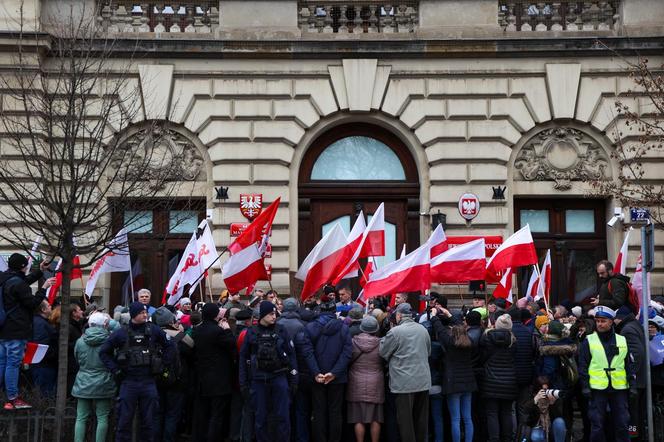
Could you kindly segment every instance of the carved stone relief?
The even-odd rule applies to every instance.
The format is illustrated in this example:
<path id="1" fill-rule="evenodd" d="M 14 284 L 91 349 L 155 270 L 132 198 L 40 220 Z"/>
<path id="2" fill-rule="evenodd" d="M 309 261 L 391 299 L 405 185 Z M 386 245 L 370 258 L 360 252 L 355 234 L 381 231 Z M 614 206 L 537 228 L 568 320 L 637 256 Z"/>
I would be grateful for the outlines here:
<path id="1" fill-rule="evenodd" d="M 561 128 L 546 129 L 537 134 L 522 147 L 515 160 L 515 179 L 529 181 L 554 181 L 553 187 L 558 190 L 570 190 L 572 181 L 577 181 L 609 179 L 611 175 L 609 159 L 600 145 L 588 135 L 583 132 L 573 128 Z"/>

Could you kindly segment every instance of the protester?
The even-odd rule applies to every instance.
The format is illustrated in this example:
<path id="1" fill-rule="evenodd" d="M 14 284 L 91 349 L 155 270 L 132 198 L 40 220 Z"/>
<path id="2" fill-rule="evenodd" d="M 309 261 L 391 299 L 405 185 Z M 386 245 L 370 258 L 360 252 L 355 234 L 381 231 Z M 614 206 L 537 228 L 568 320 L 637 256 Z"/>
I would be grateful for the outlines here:
<path id="1" fill-rule="evenodd" d="M 596 265 L 597 274 L 601 284 L 596 297 L 591 299 L 591 303 L 596 306 L 600 305 L 608 307 L 613 310 L 617 310 L 628 302 L 629 291 L 628 286 L 629 278 L 618 273 L 614 273 L 613 264 L 606 260 L 602 260 Z"/>
<path id="2" fill-rule="evenodd" d="M 106 368 L 100 357 L 101 345 L 106 341 L 110 334 L 109 327 L 111 319 L 109 315 L 101 312 L 93 312 L 88 319 L 88 327 L 81 338 L 75 343 L 74 356 L 78 364 L 79 369 L 76 375 L 71 394 L 77 399 L 77 412 L 74 438 L 75 442 L 83 442 L 86 438 L 86 430 L 87 422 L 94 410 L 97 425 L 95 435 L 96 442 L 106 441 L 113 398 L 115 398 L 117 387 L 112 375 Z"/>
<path id="3" fill-rule="evenodd" d="M 225 309 L 237 308 L 241 310 L 248 309 L 247 305 L 241 302 L 240 298 L 240 294 L 239 292 L 235 292 L 230 294 L 226 303 L 222 304 Z"/>
<path id="4" fill-rule="evenodd" d="M 529 439 L 533 442 L 544 442 L 551 440 L 554 442 L 565 442 L 567 433 L 566 428 L 566 424 L 562 416 L 562 401 L 561 397 L 563 393 L 560 390 L 552 389 L 547 376 L 538 376 L 531 388 L 531 395 L 523 405 L 528 413 L 528 420 L 526 421 L 532 428 Z"/>
<path id="5" fill-rule="evenodd" d="M 83 334 L 84 322 L 84 313 L 79 304 L 71 303 L 69 307 L 70 311 L 69 318 L 68 347 L 67 383 L 67 391 L 70 392 L 74 382 L 78 369 L 78 364 L 74 356 L 74 350 L 76 343 Z"/>
<path id="6" fill-rule="evenodd" d="M 437 338 L 431 320 L 435 316 L 436 308 L 434 304 L 430 310 L 420 320 L 420 324 L 424 326 L 428 331 L 431 343 L 431 352 L 428 360 L 431 379 L 431 386 L 429 390 L 429 417 L 431 426 L 430 431 L 433 442 L 443 442 L 444 434 L 443 396 L 442 391 L 442 370 L 444 361 L 443 347 Z"/>
<path id="7" fill-rule="evenodd" d="M 431 380 L 428 359 L 431 352 L 431 343 L 428 332 L 423 326 L 413 321 L 413 312 L 410 304 L 405 302 L 398 305 L 395 311 L 396 324 L 380 342 L 380 356 L 387 361 L 389 368 L 389 388 L 396 396 L 396 407 L 399 430 L 402 442 L 424 441 L 427 433 L 428 409 L 428 394 L 431 387 Z"/>
<path id="8" fill-rule="evenodd" d="M 40 269 L 25 276 L 28 269 L 28 258 L 18 253 L 13 253 L 7 261 L 8 269 L 0 274 L 0 285 L 3 289 L 3 300 L 6 317 L 5 323 L 0 329 L 0 385 L 4 385 L 7 401 L 2 408 L 6 410 L 31 408 L 31 406 L 19 397 L 19 370 L 24 354 L 27 341 L 33 337 L 33 312 L 42 303 L 46 294 L 45 289 L 55 284 L 55 278 L 49 278 L 33 296 L 30 285 L 41 278 L 49 263 L 43 261 L 40 265 Z"/>
<path id="9" fill-rule="evenodd" d="M 522 321 L 530 319 L 530 314 L 526 308 L 512 308 L 509 313 L 512 320 L 512 333 L 516 339 L 514 359 L 516 375 L 516 382 L 518 391 L 516 413 L 517 421 L 517 440 L 521 440 L 525 429 L 528 418 L 529 411 L 524 408 L 521 404 L 530 403 L 531 395 L 534 366 L 535 353 L 532 329 L 525 325 Z"/>
<path id="10" fill-rule="evenodd" d="M 144 304 L 147 308 L 148 317 L 151 317 L 154 312 L 156 308 L 150 305 L 152 295 L 151 294 L 150 290 L 145 288 L 141 288 L 137 294 L 138 302 Z"/>
<path id="11" fill-rule="evenodd" d="M 33 319 L 33 335 L 31 341 L 37 344 L 49 345 L 45 356 L 39 363 L 30 365 L 30 374 L 33 382 L 41 394 L 47 397 L 53 397 L 55 394 L 57 375 L 57 364 L 58 332 L 56 328 L 48 322 L 52 312 L 51 305 L 44 299 L 38 307 Z"/>
<path id="12" fill-rule="evenodd" d="M 359 307 L 353 307 L 348 313 L 347 325 L 348 325 L 351 338 L 361 333 L 361 322 L 363 318 L 364 313 L 362 309 L 358 306 Z M 339 307 L 337 304 L 337 310 Z"/>

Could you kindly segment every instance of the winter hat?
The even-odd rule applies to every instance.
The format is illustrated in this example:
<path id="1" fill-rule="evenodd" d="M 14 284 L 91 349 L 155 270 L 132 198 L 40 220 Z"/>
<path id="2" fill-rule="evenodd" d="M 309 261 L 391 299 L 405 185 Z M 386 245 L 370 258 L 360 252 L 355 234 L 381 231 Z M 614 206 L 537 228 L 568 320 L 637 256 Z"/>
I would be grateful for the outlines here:
<path id="1" fill-rule="evenodd" d="M 336 305 L 334 301 L 334 298 L 326 294 L 325 294 L 321 296 L 321 300 L 320 309 L 323 312 L 327 312 L 336 311 Z"/>
<path id="2" fill-rule="evenodd" d="M 623 305 L 616 311 L 615 316 L 616 319 L 622 320 L 633 312 L 631 310 L 628 306 Z"/>
<path id="3" fill-rule="evenodd" d="M 663 318 L 660 316 L 655 316 L 654 318 L 650 319 L 649 318 L 649 323 L 652 323 L 660 330 L 664 329 L 664 318 Z"/>
<path id="4" fill-rule="evenodd" d="M 104 327 L 110 320 L 110 316 L 104 313 L 100 312 L 93 312 L 88 319 L 88 325 L 91 327 Z"/>
<path id="5" fill-rule="evenodd" d="M 481 314 L 474 310 L 469 312 L 468 312 L 465 319 L 468 326 L 480 326 L 481 324 Z"/>
<path id="6" fill-rule="evenodd" d="M 524 323 L 532 319 L 532 317 L 530 311 L 526 308 L 522 308 L 518 311 L 520 311 L 520 321 Z"/>
<path id="7" fill-rule="evenodd" d="M 452 326 L 459 325 L 463 324 L 464 318 L 462 313 L 460 312 L 457 312 L 453 313 L 450 319 L 450 323 Z"/>
<path id="8" fill-rule="evenodd" d="M 160 327 L 164 327 L 169 326 L 174 323 L 176 319 L 174 314 L 164 307 L 158 307 L 152 315 L 152 319 L 155 324 Z"/>
<path id="9" fill-rule="evenodd" d="M 412 315 L 412 308 L 410 304 L 406 302 L 398 305 L 396 309 L 396 313 L 399 313 L 404 316 L 408 316 Z"/>
<path id="10" fill-rule="evenodd" d="M 358 321 L 362 320 L 363 316 L 363 310 L 360 308 L 355 307 L 350 310 L 348 315 L 350 319 L 354 321 Z"/>
<path id="11" fill-rule="evenodd" d="M 10 257 L 7 262 L 8 268 L 12 270 L 19 271 L 28 265 L 28 259 L 24 255 L 17 253 L 13 253 Z"/>
<path id="12" fill-rule="evenodd" d="M 129 311 L 130 317 L 132 319 L 142 312 L 147 310 L 147 306 L 139 302 L 132 302 L 129 307 Z"/>
<path id="13" fill-rule="evenodd" d="M 365 333 L 372 334 L 376 333 L 379 329 L 379 325 L 377 319 L 372 316 L 367 316 L 362 319 L 360 326 L 360 330 Z"/>
<path id="14" fill-rule="evenodd" d="M 502 298 L 498 298 L 494 300 L 494 304 L 499 308 L 504 310 L 506 307 L 506 300 Z"/>
<path id="15" fill-rule="evenodd" d="M 244 321 L 252 318 L 251 310 L 247 309 L 243 309 L 245 310 L 240 310 L 235 316 L 236 321 Z"/>
<path id="16" fill-rule="evenodd" d="M 561 337 L 563 333 L 564 327 L 564 325 L 558 321 L 552 321 L 549 323 L 548 332 L 549 334 Z"/>
<path id="17" fill-rule="evenodd" d="M 275 305 L 273 304 L 269 301 L 263 301 L 260 303 L 259 312 L 259 320 L 263 319 L 265 316 L 275 311 L 276 309 Z"/>
<path id="18" fill-rule="evenodd" d="M 288 298 L 283 301 L 283 311 L 286 312 L 293 312 L 297 311 L 298 307 L 298 303 L 296 299 L 294 298 Z"/>
<path id="19" fill-rule="evenodd" d="M 572 313 L 576 318 L 580 318 L 582 316 L 583 312 L 583 310 L 581 306 L 576 306 L 571 309 Z"/>
<path id="20" fill-rule="evenodd" d="M 521 321 L 521 313 L 520 309 L 516 308 L 511 308 L 507 313 L 509 314 L 513 322 L 516 321 Z"/>
<path id="21" fill-rule="evenodd" d="M 203 307 L 201 311 L 203 321 L 204 320 L 216 320 L 220 310 L 218 305 L 215 303 L 206 303 Z"/>
<path id="22" fill-rule="evenodd" d="M 119 322 L 114 319 L 110 319 L 109 323 L 108 324 L 108 329 L 111 333 L 113 332 L 121 326 Z"/>
<path id="23" fill-rule="evenodd" d="M 330 285 L 326 285 L 323 289 L 324 296 L 325 295 L 333 295 L 336 293 L 336 289 L 334 286 Z"/>
<path id="24" fill-rule="evenodd" d="M 516 304 L 519 309 L 521 309 L 526 308 L 526 307 L 528 303 L 528 299 L 525 297 L 523 297 L 518 299 Z"/>
<path id="25" fill-rule="evenodd" d="M 188 305 L 186 304 L 191 305 L 192 303 L 190 299 L 190 298 L 185 297 L 181 299 L 179 303 L 180 305 L 181 306 Z"/>
<path id="26" fill-rule="evenodd" d="M 538 315 L 535 320 L 535 327 L 538 329 L 543 325 L 549 324 L 550 321 L 547 315 Z"/>
<path id="27" fill-rule="evenodd" d="M 495 327 L 498 331 L 498 329 L 505 330 L 511 330 L 512 328 L 512 320 L 509 314 L 503 314 L 496 319 L 495 323 Z"/>
<path id="28" fill-rule="evenodd" d="M 229 311 L 228 315 L 229 319 L 236 319 L 237 317 L 237 312 L 238 314 L 241 310 L 240 308 L 234 307 L 232 308 L 230 308 Z"/>

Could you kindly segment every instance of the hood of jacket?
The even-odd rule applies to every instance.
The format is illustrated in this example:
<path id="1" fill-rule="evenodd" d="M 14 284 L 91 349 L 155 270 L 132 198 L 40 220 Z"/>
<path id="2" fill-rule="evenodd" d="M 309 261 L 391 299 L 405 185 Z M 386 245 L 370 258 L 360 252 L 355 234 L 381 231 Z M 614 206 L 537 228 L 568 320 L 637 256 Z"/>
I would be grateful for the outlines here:
<path id="1" fill-rule="evenodd" d="M 353 338 L 353 342 L 363 353 L 367 353 L 372 351 L 378 347 L 380 343 L 380 339 L 378 337 L 365 333 L 360 333 Z"/>
<path id="2" fill-rule="evenodd" d="M 101 345 L 108 337 L 109 333 L 107 329 L 100 327 L 90 327 L 85 330 L 83 337 L 84 342 L 88 345 L 92 347 Z"/>
<path id="3" fill-rule="evenodd" d="M 25 276 L 26 276 L 24 273 L 11 270 L 7 270 L 5 271 L 0 273 L 0 284 L 2 284 L 12 277 L 17 276 L 23 280 L 25 280 Z"/>
<path id="4" fill-rule="evenodd" d="M 539 351 L 541 355 L 546 356 L 560 356 L 567 355 L 569 356 L 577 354 L 577 345 L 572 343 L 566 339 L 562 339 L 564 340 L 553 342 L 549 342 L 539 347 Z"/>
<path id="5" fill-rule="evenodd" d="M 499 347 L 503 347 L 508 348 L 513 344 L 514 340 L 513 334 L 509 330 L 489 329 L 486 333 L 487 338 L 490 344 Z"/>
<path id="6" fill-rule="evenodd" d="M 286 311 L 288 312 L 283 312 L 280 316 L 280 318 L 287 319 L 295 319 L 299 320 L 301 319 L 299 314 L 298 312 L 290 311 Z"/>
<path id="7" fill-rule="evenodd" d="M 331 336 L 339 333 L 341 329 L 344 324 L 341 320 L 337 320 L 335 314 L 329 314 L 325 313 L 320 315 L 317 321 L 322 325 L 322 329 L 321 333 L 324 335 Z"/>

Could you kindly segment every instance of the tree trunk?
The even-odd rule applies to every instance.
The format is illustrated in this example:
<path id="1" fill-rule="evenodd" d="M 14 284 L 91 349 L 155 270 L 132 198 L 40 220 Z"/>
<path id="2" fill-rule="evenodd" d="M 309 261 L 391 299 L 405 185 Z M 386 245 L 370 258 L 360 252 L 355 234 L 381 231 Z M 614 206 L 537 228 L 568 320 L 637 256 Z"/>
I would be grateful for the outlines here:
<path id="1" fill-rule="evenodd" d="M 71 282 L 70 277 L 72 270 L 72 252 L 71 241 L 66 241 L 63 251 L 62 258 L 62 284 L 60 289 L 61 309 L 60 328 L 59 332 L 58 353 L 57 391 L 55 413 L 55 440 L 64 440 L 64 418 L 68 393 L 67 388 L 68 359 L 69 349 L 70 295 Z"/>

